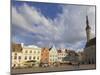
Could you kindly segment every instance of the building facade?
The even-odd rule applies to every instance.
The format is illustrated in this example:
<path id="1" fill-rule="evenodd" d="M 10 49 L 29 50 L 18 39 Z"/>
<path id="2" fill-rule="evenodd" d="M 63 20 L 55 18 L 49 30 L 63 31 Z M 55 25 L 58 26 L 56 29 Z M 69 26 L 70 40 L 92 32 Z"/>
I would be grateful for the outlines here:
<path id="1" fill-rule="evenodd" d="M 87 43 L 85 48 L 84 49 L 84 59 L 83 59 L 85 64 L 96 64 L 96 38 L 91 39 L 88 43 Z"/>
<path id="2" fill-rule="evenodd" d="M 23 63 L 22 60 L 22 52 L 12 52 L 12 65 L 13 69 L 15 67 L 22 67 L 23 66 L 22 63 Z"/>
<path id="3" fill-rule="evenodd" d="M 49 64 L 49 48 L 42 48 L 41 51 L 41 56 L 40 63 L 43 64 Z"/>
<path id="4" fill-rule="evenodd" d="M 37 63 L 40 63 L 41 53 L 41 48 L 34 46 L 30 45 L 32 46 L 23 46 L 22 55 L 23 53 L 23 61 L 29 61 L 33 60 Z"/>
<path id="5" fill-rule="evenodd" d="M 86 29 L 87 40 L 86 45 L 84 49 L 84 51 L 83 60 L 85 64 L 96 64 L 96 36 L 95 38 L 91 38 L 91 29 L 89 25 L 88 18 L 86 15 L 86 26 L 87 24 Z"/>
<path id="6" fill-rule="evenodd" d="M 12 52 L 12 56 L 11 54 L 12 60 L 12 67 L 18 67 L 22 66 L 22 48 L 21 44 L 17 44 L 13 43 L 11 44 Z"/>
<path id="7" fill-rule="evenodd" d="M 54 45 L 49 49 L 49 64 L 52 65 L 56 63 L 57 61 L 58 63 L 58 55 L 57 50 Z"/>
<path id="8" fill-rule="evenodd" d="M 18 48 L 18 45 L 15 52 L 14 50 L 12 53 L 12 67 L 22 67 L 26 66 L 24 64 L 27 62 L 33 61 L 32 62 L 34 61 L 34 63 L 39 64 L 40 63 L 41 55 L 41 48 L 37 47 L 38 46 L 31 45 L 27 46 L 21 45 L 20 47 L 22 48 Z M 20 49 L 22 50 L 19 50 Z"/>
<path id="9" fill-rule="evenodd" d="M 58 51 L 57 49 L 58 57 L 58 62 L 62 63 L 64 60 L 63 61 L 64 57 L 66 57 L 68 54 L 66 49 L 61 50 L 60 48 Z"/>

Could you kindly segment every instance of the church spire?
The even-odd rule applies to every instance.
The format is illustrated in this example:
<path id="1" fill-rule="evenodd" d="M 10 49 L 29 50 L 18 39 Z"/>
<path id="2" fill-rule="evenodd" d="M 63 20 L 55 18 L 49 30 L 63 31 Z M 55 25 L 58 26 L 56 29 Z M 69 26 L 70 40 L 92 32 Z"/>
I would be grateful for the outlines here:
<path id="1" fill-rule="evenodd" d="M 89 25 L 88 18 L 88 16 L 86 16 L 86 24 Z"/>
<path id="2" fill-rule="evenodd" d="M 54 44 L 52 42 L 49 49 L 49 50 L 53 50 L 51 49 L 56 50 L 56 48 Z"/>
<path id="3" fill-rule="evenodd" d="M 87 39 L 87 43 L 91 38 L 91 27 L 89 25 L 88 16 L 86 16 L 86 31 Z"/>
<path id="4" fill-rule="evenodd" d="M 86 30 L 89 29 L 91 29 L 89 25 L 88 16 L 86 16 Z"/>

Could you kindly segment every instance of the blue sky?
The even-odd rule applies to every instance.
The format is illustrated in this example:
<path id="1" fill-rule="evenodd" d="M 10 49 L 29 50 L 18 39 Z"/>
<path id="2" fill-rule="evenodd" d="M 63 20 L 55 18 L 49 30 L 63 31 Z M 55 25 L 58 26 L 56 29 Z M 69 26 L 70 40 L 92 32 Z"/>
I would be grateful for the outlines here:
<path id="1" fill-rule="evenodd" d="M 45 3 L 37 2 L 39 3 L 33 2 L 24 2 L 24 4 L 25 3 L 30 6 L 34 6 L 36 8 L 41 11 L 42 15 L 43 13 L 45 17 L 48 17 L 52 19 L 56 17 L 57 15 L 57 13 L 61 13 L 62 11 L 62 9 L 60 5 L 58 4 Z M 18 1 L 15 2 L 14 0 L 13 5 L 19 7 L 23 5 L 23 3 L 23 2 L 22 2 Z M 48 9 L 49 9 L 49 10 L 48 11 Z M 54 14 L 51 14 L 52 13 Z"/>
<path id="2" fill-rule="evenodd" d="M 86 34 L 85 30 L 86 24 L 86 15 L 88 15 L 89 19 L 89 23 L 91 27 L 92 38 L 93 37 L 95 37 L 95 7 L 93 6 L 85 6 L 61 4 L 49 3 L 31 2 L 13 1 L 12 2 L 12 26 L 11 24 L 12 29 L 11 34 L 12 32 L 12 42 L 21 43 L 23 42 L 24 43 L 27 45 L 34 44 L 32 45 L 36 45 L 40 47 L 50 47 L 52 42 L 56 47 L 57 48 L 67 48 L 78 49 L 83 48 L 86 42 Z"/>

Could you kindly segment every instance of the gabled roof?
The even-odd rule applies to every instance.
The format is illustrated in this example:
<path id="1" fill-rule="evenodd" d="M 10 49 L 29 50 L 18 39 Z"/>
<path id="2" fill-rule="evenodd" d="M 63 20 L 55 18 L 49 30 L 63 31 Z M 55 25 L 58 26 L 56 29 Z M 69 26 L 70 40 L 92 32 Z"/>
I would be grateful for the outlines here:
<path id="1" fill-rule="evenodd" d="M 49 51 L 52 50 L 56 50 L 56 48 L 53 44 L 50 49 L 49 47 Z"/>

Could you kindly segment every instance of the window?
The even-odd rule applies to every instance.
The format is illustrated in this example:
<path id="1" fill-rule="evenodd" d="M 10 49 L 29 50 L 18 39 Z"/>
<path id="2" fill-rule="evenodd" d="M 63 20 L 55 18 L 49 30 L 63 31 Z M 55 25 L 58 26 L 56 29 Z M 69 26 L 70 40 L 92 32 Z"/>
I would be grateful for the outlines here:
<path id="1" fill-rule="evenodd" d="M 25 56 L 25 60 L 27 60 L 27 56 Z"/>
<path id="2" fill-rule="evenodd" d="M 31 61 L 31 56 L 29 58 Z"/>
<path id="3" fill-rule="evenodd" d="M 19 56 L 18 58 L 20 61 L 21 57 L 21 56 Z"/>
<path id="4" fill-rule="evenodd" d="M 32 58 L 35 59 L 35 56 Z"/>
<path id="5" fill-rule="evenodd" d="M 13 67 L 16 67 L 16 64 L 14 64 Z"/>
<path id="6" fill-rule="evenodd" d="M 32 51 L 29 52 L 32 53 Z"/>
<path id="7" fill-rule="evenodd" d="M 58 57 L 58 59 L 61 59 L 61 57 Z"/>
<path id="8" fill-rule="evenodd" d="M 52 61 L 52 59 L 49 60 Z"/>
<path id="9" fill-rule="evenodd" d="M 26 49 L 25 53 L 28 53 Z"/>
<path id="10" fill-rule="evenodd" d="M 17 59 L 17 56 L 14 56 L 14 59 Z"/>
<path id="11" fill-rule="evenodd" d="M 40 55 L 43 56 L 43 54 Z"/>
<path id="12" fill-rule="evenodd" d="M 17 53 L 14 54 L 17 55 Z"/>
<path id="13" fill-rule="evenodd" d="M 36 51 L 33 52 L 36 53 Z"/>
<path id="14" fill-rule="evenodd" d="M 39 60 L 39 56 L 38 55 L 37 60 Z"/>
<path id="15" fill-rule="evenodd" d="M 45 53 L 45 56 L 47 56 L 49 55 Z"/>

